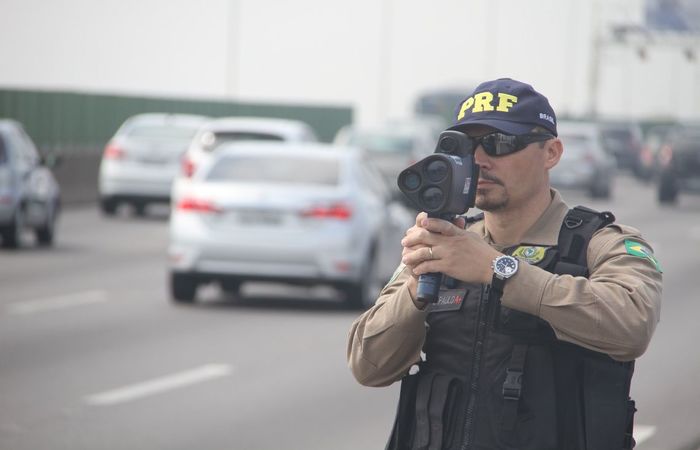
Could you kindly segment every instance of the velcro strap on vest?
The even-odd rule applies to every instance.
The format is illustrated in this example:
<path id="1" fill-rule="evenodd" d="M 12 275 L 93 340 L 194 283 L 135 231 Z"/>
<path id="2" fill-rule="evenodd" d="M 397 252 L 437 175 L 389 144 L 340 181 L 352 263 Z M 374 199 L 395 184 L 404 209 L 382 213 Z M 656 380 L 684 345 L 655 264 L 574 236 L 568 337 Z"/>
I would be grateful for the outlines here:
<path id="1" fill-rule="evenodd" d="M 506 369 L 506 377 L 502 388 L 503 400 L 503 406 L 501 420 L 501 428 L 505 435 L 509 436 L 514 430 L 517 422 L 518 406 L 522 391 L 522 384 L 526 359 L 527 355 L 528 345 L 524 344 L 515 344 L 512 351 L 510 360 Z"/>

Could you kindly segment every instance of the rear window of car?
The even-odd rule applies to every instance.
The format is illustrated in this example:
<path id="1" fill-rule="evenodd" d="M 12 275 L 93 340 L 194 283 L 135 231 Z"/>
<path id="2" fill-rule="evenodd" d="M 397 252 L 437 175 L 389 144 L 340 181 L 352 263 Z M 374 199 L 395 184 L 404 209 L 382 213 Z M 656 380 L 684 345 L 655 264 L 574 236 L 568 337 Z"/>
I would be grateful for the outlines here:
<path id="1" fill-rule="evenodd" d="M 630 148 L 635 142 L 634 132 L 630 129 L 624 128 L 603 128 L 601 132 L 604 147 L 617 149 L 622 148 Z"/>
<path id="2" fill-rule="evenodd" d="M 568 159 L 572 157 L 577 158 L 591 148 L 592 144 L 591 140 L 589 137 L 581 135 L 561 135 L 560 133 L 559 137 L 562 141 L 564 145 L 564 150 L 563 157 Z"/>
<path id="3" fill-rule="evenodd" d="M 237 156 L 233 157 L 221 157 L 205 177 L 206 180 L 218 182 L 244 182 L 282 184 L 302 184 L 337 185 L 339 176 L 339 161 L 335 159 L 325 158 L 297 157 L 280 157 Z"/>
<path id="4" fill-rule="evenodd" d="M 143 125 L 135 125 L 127 130 L 126 135 L 131 138 L 160 139 L 188 140 L 192 139 L 198 128 L 180 126 L 166 125 Z"/>
<path id="5" fill-rule="evenodd" d="M 245 140 L 277 141 L 284 141 L 283 137 L 279 135 L 267 133 L 251 132 L 217 132 L 215 135 L 217 143 Z"/>
<path id="6" fill-rule="evenodd" d="M 590 141 L 590 138 L 584 135 L 576 134 L 565 134 L 559 133 L 559 136 L 558 136 L 565 146 L 574 145 L 582 145 L 582 144 Z"/>
<path id="7" fill-rule="evenodd" d="M 239 131 L 231 132 L 223 132 L 204 132 L 199 138 L 200 143 L 202 144 L 205 150 L 211 151 L 223 144 L 232 142 L 249 140 L 256 141 L 285 141 L 284 137 L 277 134 L 258 132 L 243 132 Z"/>

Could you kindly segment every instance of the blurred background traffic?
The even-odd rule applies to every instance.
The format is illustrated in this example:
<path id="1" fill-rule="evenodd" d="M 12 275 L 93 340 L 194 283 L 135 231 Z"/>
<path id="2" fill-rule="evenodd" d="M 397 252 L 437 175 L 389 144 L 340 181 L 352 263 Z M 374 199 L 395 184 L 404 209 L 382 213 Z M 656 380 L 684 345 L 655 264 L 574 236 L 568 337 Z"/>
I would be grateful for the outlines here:
<path id="1" fill-rule="evenodd" d="M 648 353 L 640 359 L 632 391 L 638 404 L 636 437 L 639 449 L 700 449 L 700 396 L 693 381 L 700 373 L 696 322 L 700 231 L 700 3 L 690 0 L 446 0 L 437 3 L 250 0 L 110 2 L 1 0 L 0 23 L 0 370 L 0 449 L 105 448 L 382 449 L 391 426 L 398 390 L 394 387 L 378 390 L 357 386 L 345 365 L 345 337 L 351 321 L 371 304 L 400 261 L 400 239 L 417 214 L 396 187 L 398 172 L 434 151 L 438 135 L 449 125 L 455 106 L 482 80 L 505 76 L 526 81 L 548 96 L 558 116 L 558 129 L 566 151 L 550 178 L 569 204 L 614 211 L 620 222 L 640 228 L 663 265 L 665 281 L 663 317 Z"/>

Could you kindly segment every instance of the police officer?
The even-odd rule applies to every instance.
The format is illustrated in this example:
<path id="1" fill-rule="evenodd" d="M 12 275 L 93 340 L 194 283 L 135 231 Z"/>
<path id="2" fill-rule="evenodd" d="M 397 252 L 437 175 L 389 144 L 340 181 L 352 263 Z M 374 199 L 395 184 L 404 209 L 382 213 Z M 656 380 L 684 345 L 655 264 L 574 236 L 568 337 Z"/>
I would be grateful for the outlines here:
<path id="1" fill-rule="evenodd" d="M 549 183 L 548 172 L 559 160 L 565 148 L 557 137 L 556 116 L 547 99 L 529 85 L 509 78 L 483 82 L 457 109 L 454 129 L 469 135 L 480 171 L 475 205 L 484 212 L 482 217 L 444 221 L 420 213 L 401 241 L 403 248 L 402 263 L 371 309 L 352 323 L 347 350 L 348 364 L 359 383 L 369 386 L 386 386 L 401 380 L 401 392 L 396 420 L 387 449 L 449 449 L 616 450 L 633 447 L 632 420 L 636 405 L 628 396 L 634 362 L 646 349 L 660 316 L 661 267 L 637 229 L 614 222 L 614 215 L 579 207 L 570 209 Z M 438 302 L 426 304 L 415 299 L 418 276 L 432 271 L 445 274 Z"/>

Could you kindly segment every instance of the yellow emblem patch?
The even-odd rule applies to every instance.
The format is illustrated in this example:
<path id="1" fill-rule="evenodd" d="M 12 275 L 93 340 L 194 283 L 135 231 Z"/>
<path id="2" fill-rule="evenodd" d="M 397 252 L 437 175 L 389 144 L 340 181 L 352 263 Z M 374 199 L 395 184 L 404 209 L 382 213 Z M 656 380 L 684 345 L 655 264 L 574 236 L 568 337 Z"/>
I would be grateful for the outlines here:
<path id="1" fill-rule="evenodd" d="M 546 253 L 547 247 L 537 246 L 519 246 L 511 255 L 521 259 L 525 261 L 530 264 L 536 264 L 543 260 Z"/>

